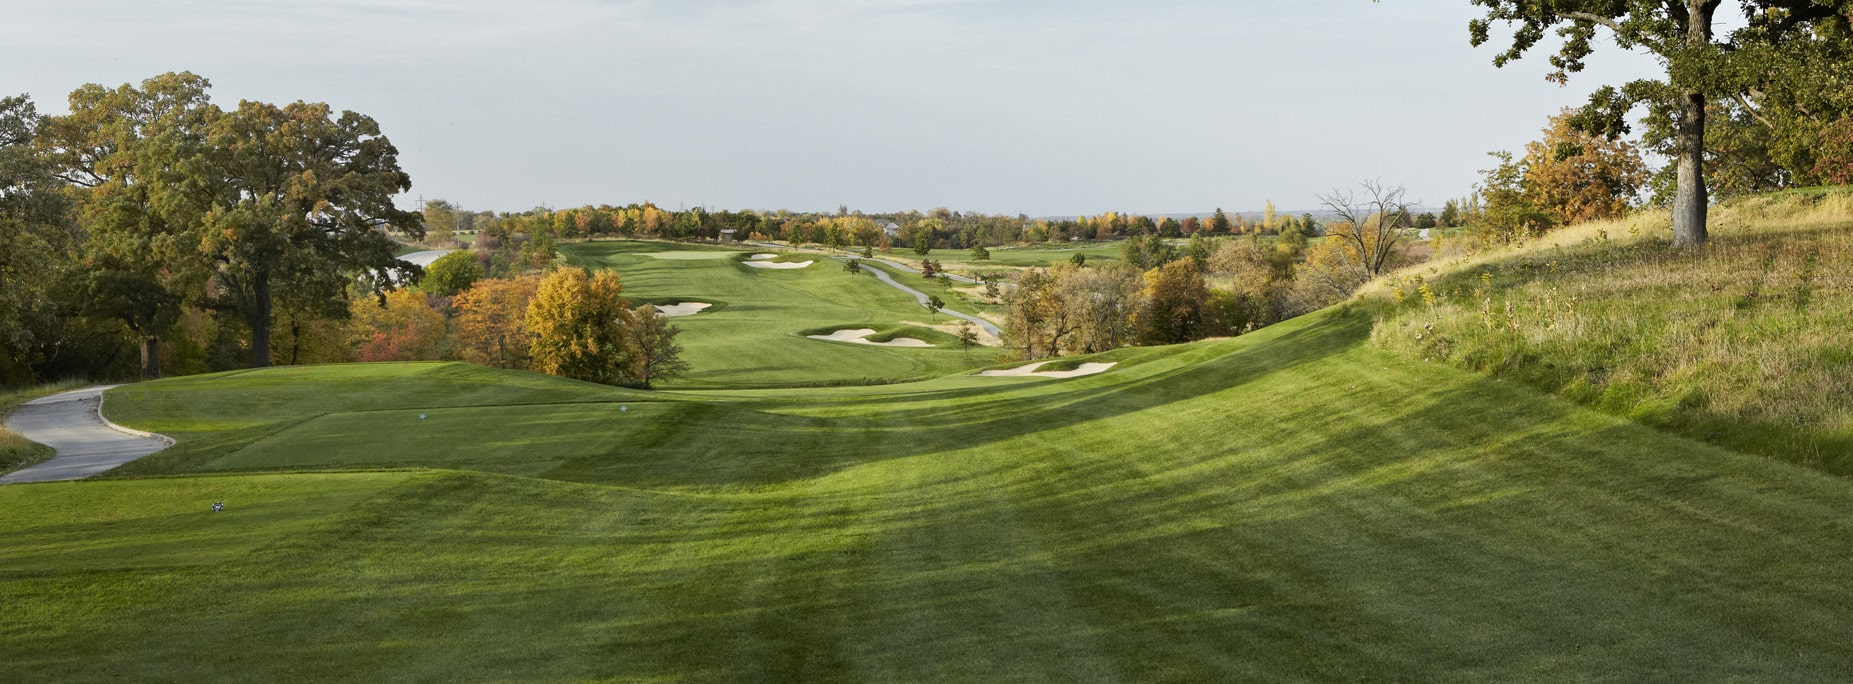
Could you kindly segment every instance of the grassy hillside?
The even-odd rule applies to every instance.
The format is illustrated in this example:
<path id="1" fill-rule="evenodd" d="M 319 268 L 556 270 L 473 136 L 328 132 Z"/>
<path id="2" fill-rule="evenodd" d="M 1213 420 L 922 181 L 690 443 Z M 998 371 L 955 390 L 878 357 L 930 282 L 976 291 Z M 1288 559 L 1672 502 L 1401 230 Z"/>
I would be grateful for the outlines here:
<path id="1" fill-rule="evenodd" d="M 1386 307 L 1373 335 L 1378 344 L 1417 356 L 1517 379 L 1594 407 L 1705 441 L 1820 468 L 1844 476 L 1853 471 L 1853 268 L 1853 188 L 1793 192 L 1742 200 L 1714 211 L 1711 243 L 1701 250 L 1667 250 L 1665 213 L 1648 213 L 1626 220 L 1578 226 L 1518 248 L 1407 272 L 1378 289 L 1377 300 L 1402 300 Z"/>
<path id="2" fill-rule="evenodd" d="M 1101 375 L 1061 381 L 961 376 L 883 387 L 657 393 L 652 406 L 623 391 L 433 363 L 289 369 L 146 383 L 111 394 L 116 419 L 145 429 L 188 429 L 174 454 L 143 460 L 144 471 L 192 476 L 0 488 L 0 646 L 16 679 L 192 678 L 1032 679 L 1834 678 L 1853 668 L 1853 651 L 1837 629 L 1853 616 L 1853 569 L 1841 541 L 1853 532 L 1853 489 L 1844 480 L 1669 435 L 1484 376 L 1369 345 L 1370 315 L 1333 310 L 1229 341 L 1115 352 L 1120 365 Z M 199 476 L 198 471 L 373 467 L 385 463 L 451 468 L 411 472 Z M 249 440 L 207 458 L 193 444 Z"/>
<path id="3" fill-rule="evenodd" d="M 792 255 L 783 261 L 814 261 L 811 267 L 785 270 L 751 268 L 740 263 L 745 255 L 760 251 L 636 241 L 601 241 L 563 244 L 559 247 L 573 265 L 617 269 L 623 277 L 625 294 L 650 303 L 697 301 L 715 304 L 703 313 L 674 320 L 685 331 L 679 339 L 693 372 L 668 384 L 674 388 L 851 384 L 930 378 L 970 368 L 975 364 L 968 356 L 948 347 L 914 349 L 838 344 L 805 339 L 802 332 L 817 328 L 866 327 L 881 329 L 926 319 L 928 314 L 909 296 L 866 275 L 850 276 L 838 263 L 816 255 Z"/>

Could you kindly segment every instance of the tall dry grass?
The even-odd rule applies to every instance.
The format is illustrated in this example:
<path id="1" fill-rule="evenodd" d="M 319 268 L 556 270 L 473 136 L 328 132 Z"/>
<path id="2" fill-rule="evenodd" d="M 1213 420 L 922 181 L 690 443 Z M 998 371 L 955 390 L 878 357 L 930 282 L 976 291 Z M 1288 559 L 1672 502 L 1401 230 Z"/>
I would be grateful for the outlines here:
<path id="1" fill-rule="evenodd" d="M 1672 250 L 1669 245 L 1670 222 L 1664 212 L 1644 212 L 1624 219 L 1573 226 L 1516 247 L 1468 255 L 1456 255 L 1402 271 L 1375 283 L 1361 295 L 1383 310 L 1372 336 L 1376 344 L 1426 358 L 1526 381 L 1586 404 L 1745 451 L 1782 458 L 1840 474 L 1853 474 L 1853 189 L 1788 192 L 1741 200 L 1714 209 L 1711 219 L 1712 242 L 1698 250 Z"/>

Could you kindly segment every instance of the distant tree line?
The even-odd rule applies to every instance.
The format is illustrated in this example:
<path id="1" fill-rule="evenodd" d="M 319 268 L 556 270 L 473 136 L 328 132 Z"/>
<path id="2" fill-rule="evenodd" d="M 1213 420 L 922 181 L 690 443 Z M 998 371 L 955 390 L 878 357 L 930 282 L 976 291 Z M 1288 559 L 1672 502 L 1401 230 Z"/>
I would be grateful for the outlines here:
<path id="1" fill-rule="evenodd" d="M 649 202 L 621 205 L 590 205 L 565 209 L 539 208 L 515 212 L 469 211 L 447 200 L 427 200 L 422 211 L 426 245 L 452 246 L 460 235 L 473 235 L 491 250 L 511 241 L 519 247 L 538 240 L 547 248 L 559 240 L 611 238 L 714 241 L 730 234 L 735 240 L 775 240 L 840 249 L 862 248 L 886 253 L 898 248 L 924 256 L 936 249 L 965 250 L 988 256 L 987 247 L 1089 240 L 1117 240 L 1135 236 L 1155 235 L 1166 239 L 1194 236 L 1278 235 L 1288 231 L 1317 236 L 1321 226 L 1310 213 L 1296 217 L 1276 213 L 1271 201 L 1259 219 L 1218 210 L 1208 218 L 1155 217 L 1114 212 L 1063 219 L 1031 219 L 1027 217 L 960 212 L 939 208 L 923 213 L 917 211 L 867 214 L 840 207 L 835 214 L 791 211 L 714 211 L 702 207 L 669 211 Z M 522 260 L 518 249 L 499 259 L 512 263 Z"/>

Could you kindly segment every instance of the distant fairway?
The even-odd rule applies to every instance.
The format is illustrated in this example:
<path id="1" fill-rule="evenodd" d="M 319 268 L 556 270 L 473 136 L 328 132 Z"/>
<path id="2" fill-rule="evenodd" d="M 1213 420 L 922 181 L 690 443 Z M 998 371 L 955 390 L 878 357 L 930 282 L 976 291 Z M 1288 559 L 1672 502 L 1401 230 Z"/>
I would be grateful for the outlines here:
<path id="1" fill-rule="evenodd" d="M 0 637 L 13 676 L 29 679 L 189 678 L 1110 679 L 1835 678 L 1853 668 L 1853 650 L 1838 628 L 1853 617 L 1853 566 L 1845 549 L 1853 490 L 1845 481 L 1677 438 L 1464 371 L 1411 360 L 1364 344 L 1369 316 L 1332 310 L 1229 341 L 1113 352 L 1111 372 L 1070 380 L 958 377 L 881 387 L 643 393 L 453 364 L 376 364 L 251 372 L 143 383 L 111 394 L 116 420 L 181 436 L 181 443 L 121 474 L 209 475 L 1 488 Z M 453 469 L 322 475 L 225 475 L 270 468 L 384 466 Z"/>
<path id="2" fill-rule="evenodd" d="M 1088 241 L 1075 243 L 1018 247 L 1002 246 L 989 248 L 990 260 L 974 260 L 969 249 L 956 250 L 950 249 L 935 250 L 926 257 L 949 267 L 981 272 L 988 267 L 1046 267 L 1058 263 L 1069 263 L 1077 253 L 1085 256 L 1088 262 L 1097 264 L 1119 260 L 1121 242 L 1117 241 Z M 909 251 L 897 249 L 893 255 L 883 255 L 888 258 L 898 257 L 916 263 L 919 257 Z"/>
<path id="3" fill-rule="evenodd" d="M 623 277 L 626 295 L 650 304 L 700 300 L 717 305 L 699 314 L 674 319 L 685 331 L 679 340 L 694 371 L 669 383 L 669 387 L 764 386 L 855 384 L 929 378 L 988 364 L 991 353 L 961 351 L 954 345 L 917 349 L 838 344 L 806 339 L 802 331 L 828 327 L 866 327 L 882 329 L 908 321 L 928 322 L 928 313 L 905 294 L 864 275 L 851 276 L 838 263 L 811 255 L 791 260 L 817 262 L 805 269 L 753 269 L 740 264 L 745 256 L 766 250 L 698 249 L 687 245 L 633 241 L 601 241 L 563 244 L 560 249 L 574 265 L 617 269 Z"/>

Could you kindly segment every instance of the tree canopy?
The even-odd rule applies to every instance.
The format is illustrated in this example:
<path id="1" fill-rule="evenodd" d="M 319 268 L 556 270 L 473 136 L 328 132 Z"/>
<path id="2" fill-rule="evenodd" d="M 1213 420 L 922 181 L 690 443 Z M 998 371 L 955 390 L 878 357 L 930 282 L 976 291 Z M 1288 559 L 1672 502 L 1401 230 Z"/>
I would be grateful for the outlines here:
<path id="1" fill-rule="evenodd" d="M 539 372 L 606 384 L 624 384 L 629 378 L 629 366 L 633 363 L 626 331 L 632 313 L 626 300 L 621 295 L 622 288 L 618 274 L 607 270 L 591 274 L 577 268 L 565 268 L 548 275 L 540 284 L 525 314 L 525 325 L 531 340 L 531 367 Z"/>
<path id="2" fill-rule="evenodd" d="M 1585 61 L 1594 51 L 1597 32 L 1605 28 L 1619 48 L 1650 51 L 1667 66 L 1666 78 L 1599 88 L 1574 120 L 1579 129 L 1614 137 L 1629 131 L 1627 114 L 1638 105 L 1648 107 L 1648 125 L 1671 142 L 1666 151 L 1676 158 L 1673 206 L 1673 243 L 1677 246 L 1701 245 L 1707 238 L 1705 223 L 1709 199 L 1705 175 L 1708 104 L 1720 95 L 1748 104 L 1767 93 L 1770 84 L 1793 74 L 1809 51 L 1822 51 L 1846 60 L 1849 26 L 1853 21 L 1853 0 L 1741 0 L 1747 25 L 1720 37 L 1714 22 L 1723 0 L 1470 0 L 1486 14 L 1469 25 L 1471 43 L 1477 47 L 1491 41 L 1491 23 L 1502 22 L 1514 28 L 1509 46 L 1494 57 L 1496 67 L 1521 58 L 1553 31 L 1563 40 L 1550 60 L 1549 80 L 1561 83 L 1585 68 Z"/>

